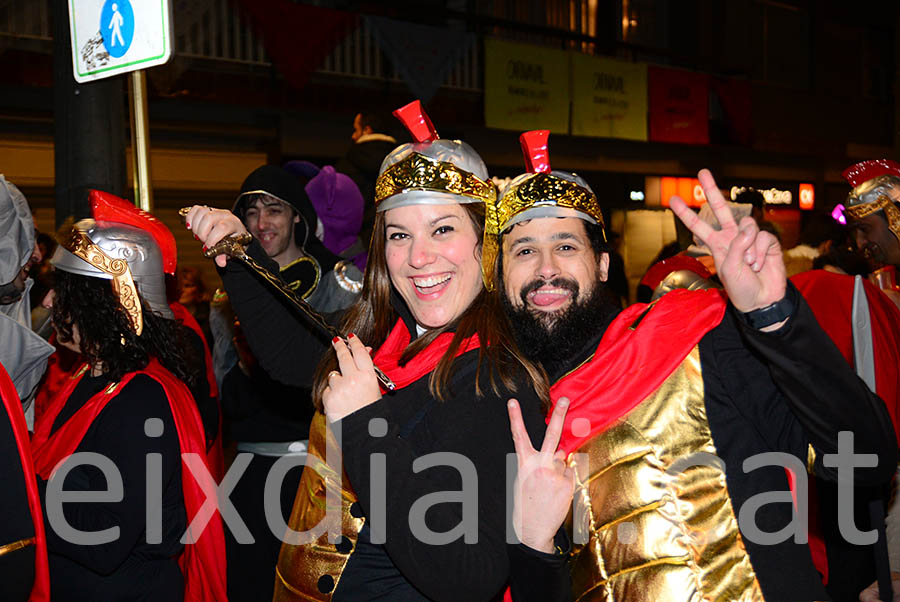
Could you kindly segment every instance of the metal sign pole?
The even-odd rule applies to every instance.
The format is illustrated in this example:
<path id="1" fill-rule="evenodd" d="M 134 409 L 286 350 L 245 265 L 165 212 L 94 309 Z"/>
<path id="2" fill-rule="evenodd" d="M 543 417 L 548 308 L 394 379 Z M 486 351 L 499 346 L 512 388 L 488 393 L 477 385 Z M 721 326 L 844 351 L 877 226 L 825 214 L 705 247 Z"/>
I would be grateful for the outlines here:
<path id="1" fill-rule="evenodd" d="M 149 150 L 148 111 L 146 88 L 146 77 L 143 69 L 129 73 L 129 90 L 131 121 L 133 178 L 135 205 L 146 211 L 151 212 L 153 208 L 153 201 L 150 174 Z"/>

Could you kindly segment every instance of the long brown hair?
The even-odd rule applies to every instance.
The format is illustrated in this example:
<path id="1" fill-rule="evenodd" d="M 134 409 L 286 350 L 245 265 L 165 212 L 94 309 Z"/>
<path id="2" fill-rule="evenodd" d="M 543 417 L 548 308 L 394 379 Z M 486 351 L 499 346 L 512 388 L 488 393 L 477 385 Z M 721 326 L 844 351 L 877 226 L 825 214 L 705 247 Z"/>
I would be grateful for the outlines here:
<path id="1" fill-rule="evenodd" d="M 453 322 L 439 328 L 429 330 L 409 345 L 400 360 L 401 365 L 409 361 L 444 332 L 455 331 L 450 345 L 429 378 L 429 390 L 432 396 L 442 401 L 446 399 L 457 353 L 464 340 L 477 333 L 481 342 L 475 384 L 476 396 L 484 395 L 484 385 L 481 381 L 481 367 L 486 363 L 490 370 L 489 386 L 495 394 L 500 394 L 500 382 L 507 391 L 514 392 L 518 387 L 517 379 L 527 375 L 534 389 L 545 402 L 549 397 L 547 378 L 543 369 L 529 362 L 518 350 L 511 329 L 503 311 L 498 292 L 490 293 L 483 288 L 469 307 Z M 377 350 L 384 342 L 400 317 L 391 304 L 392 287 L 386 260 L 385 245 L 386 237 L 384 212 L 377 212 L 375 221 L 362 293 L 356 302 L 347 310 L 340 327 L 341 332 L 354 333 L 366 344 Z M 338 366 L 334 349 L 329 349 L 317 367 L 314 379 L 313 399 L 317 409 L 322 410 L 322 394 L 327 386 L 328 374 Z M 478 236 L 478 247 L 482 244 L 485 213 L 483 203 L 461 203 Z"/>

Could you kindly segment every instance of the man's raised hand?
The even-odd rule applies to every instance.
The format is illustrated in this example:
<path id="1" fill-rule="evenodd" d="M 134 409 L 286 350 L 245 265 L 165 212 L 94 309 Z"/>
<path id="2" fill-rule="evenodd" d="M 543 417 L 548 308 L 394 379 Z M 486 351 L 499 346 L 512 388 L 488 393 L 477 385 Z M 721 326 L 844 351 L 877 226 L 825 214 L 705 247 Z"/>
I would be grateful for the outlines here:
<path id="1" fill-rule="evenodd" d="M 737 225 L 729 207 L 710 172 L 703 168 L 698 176 L 708 202 L 721 227 L 718 231 L 702 220 L 678 196 L 671 198 L 670 207 L 687 228 L 710 249 L 719 276 L 732 303 L 740 312 L 747 312 L 762 308 L 777 302 L 784 298 L 786 291 L 786 273 L 780 244 L 771 233 L 761 231 L 753 218 L 745 217 Z"/>

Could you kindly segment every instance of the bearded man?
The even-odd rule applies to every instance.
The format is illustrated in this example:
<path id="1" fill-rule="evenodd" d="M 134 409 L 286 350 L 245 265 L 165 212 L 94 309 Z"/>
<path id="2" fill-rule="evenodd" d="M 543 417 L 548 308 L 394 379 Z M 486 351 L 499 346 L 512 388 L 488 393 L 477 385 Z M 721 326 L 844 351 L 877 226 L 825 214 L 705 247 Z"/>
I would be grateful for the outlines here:
<path id="1" fill-rule="evenodd" d="M 483 258 L 487 281 L 500 289 L 521 350 L 550 373 L 552 403 L 569 400 L 559 445 L 575 470 L 574 549 L 569 558 L 572 593 L 576 600 L 679 602 L 693 600 L 820 600 L 828 598 L 813 565 L 789 490 L 795 493 L 801 513 L 805 512 L 807 472 L 835 482 L 839 432 L 850 431 L 856 453 L 875 454 L 877 461 L 851 472 L 854 484 L 879 484 L 889 481 L 896 465 L 897 447 L 889 417 L 882 401 L 868 390 L 820 328 L 797 290 L 786 281 L 780 245 L 748 217 L 736 224 L 711 174 L 703 169 L 698 176 L 722 230 L 715 231 L 676 198 L 671 207 L 688 228 L 710 248 L 729 300 L 716 291 L 672 291 L 652 305 L 634 305 L 619 313 L 603 296 L 609 267 L 601 211 L 591 187 L 574 174 L 550 170 L 545 131 L 522 135 L 529 172 L 513 179 L 489 213 Z M 566 513 L 565 496 L 541 497 L 540 487 L 516 500 L 530 548 L 552 552 L 554 536 Z M 566 565 L 550 554 L 540 569 L 524 574 L 534 582 L 513 584 L 513 595 L 524 601 L 549 581 L 559 585 Z M 515 402 L 510 404 L 510 417 L 519 455 L 529 451 Z M 567 469 L 556 454 L 552 467 L 559 476 Z"/>

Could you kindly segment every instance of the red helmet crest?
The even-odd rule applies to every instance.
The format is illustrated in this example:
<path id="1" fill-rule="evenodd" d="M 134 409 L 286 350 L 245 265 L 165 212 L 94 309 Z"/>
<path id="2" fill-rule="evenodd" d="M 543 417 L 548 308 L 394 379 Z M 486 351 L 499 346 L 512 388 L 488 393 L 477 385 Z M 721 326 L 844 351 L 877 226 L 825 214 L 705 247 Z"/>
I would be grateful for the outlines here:
<path id="1" fill-rule="evenodd" d="M 174 275 L 177 263 L 177 249 L 175 239 L 172 233 L 164 223 L 150 213 L 138 208 L 131 203 L 113 194 L 97 190 L 90 190 L 89 196 L 91 204 L 93 217 L 96 221 L 113 222 L 129 225 L 145 230 L 153 237 L 161 251 L 164 273 Z"/>
<path id="2" fill-rule="evenodd" d="M 432 142 L 440 138 L 436 130 L 428 116 L 425 112 L 418 99 L 392 112 L 404 125 L 409 131 L 417 143 Z"/>
<path id="3" fill-rule="evenodd" d="M 551 169 L 549 158 L 548 144 L 549 130 L 535 130 L 524 133 L 520 135 L 520 142 L 524 157 L 527 171 L 531 173 L 549 173 Z"/>
<path id="4" fill-rule="evenodd" d="M 842 175 L 850 184 L 854 188 L 865 182 L 877 177 L 884 175 L 891 175 L 900 177 L 900 163 L 887 159 L 878 159 L 863 161 L 855 164 L 845 169 Z"/>

